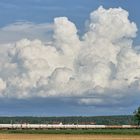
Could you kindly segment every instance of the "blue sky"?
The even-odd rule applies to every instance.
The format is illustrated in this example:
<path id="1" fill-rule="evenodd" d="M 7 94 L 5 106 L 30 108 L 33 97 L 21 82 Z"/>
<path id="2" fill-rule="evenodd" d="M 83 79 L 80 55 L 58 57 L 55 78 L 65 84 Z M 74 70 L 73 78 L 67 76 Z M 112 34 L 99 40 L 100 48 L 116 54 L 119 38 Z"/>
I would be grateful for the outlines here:
<path id="1" fill-rule="evenodd" d="M 137 24 L 138 29 L 140 28 L 139 7 L 139 2 L 135 0 L 77 0 L 69 0 L 71 1 L 65 0 L 0 0 L 0 28 L 3 28 L 16 22 L 22 21 L 23 22 L 30 22 L 39 25 L 45 23 L 52 23 L 55 17 L 62 17 L 64 16 L 71 20 L 70 21 L 74 22 L 78 29 L 79 34 L 82 34 L 85 30 L 84 25 L 85 27 L 85 21 L 89 18 L 89 14 L 100 6 L 102 5 L 105 8 L 116 8 L 121 7 L 129 12 L 129 19 Z M 139 100 L 135 99 L 134 103 L 128 105 L 127 103 L 119 106 L 100 105 L 96 106 L 92 105 L 85 105 L 77 104 L 74 102 L 67 100 L 61 100 L 56 98 L 50 99 L 52 98 L 46 99 L 42 98 L 22 99 L 12 99 L 6 98 L 8 99 L 0 99 L 0 115 L 19 115 L 50 116 L 70 116 L 74 115 L 78 116 L 82 115 L 86 116 L 93 115 L 105 115 L 132 114 L 135 109 L 139 104 Z M 136 45 L 140 44 L 140 31 L 138 31 L 136 39 L 134 39 L 134 44 Z M 40 34 L 45 34 L 42 30 Z M 8 38 L 8 34 L 4 34 L 7 38 Z"/>

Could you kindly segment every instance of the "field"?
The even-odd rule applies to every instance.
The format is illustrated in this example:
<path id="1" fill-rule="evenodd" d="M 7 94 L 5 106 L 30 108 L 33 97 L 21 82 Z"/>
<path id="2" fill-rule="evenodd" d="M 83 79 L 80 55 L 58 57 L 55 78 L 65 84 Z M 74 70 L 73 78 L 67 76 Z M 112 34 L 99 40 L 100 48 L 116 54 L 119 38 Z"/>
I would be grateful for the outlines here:
<path id="1" fill-rule="evenodd" d="M 86 130 L 82 130 L 78 129 L 80 130 L 0 130 L 0 140 L 140 140 L 140 129 L 100 129 Z"/>
<path id="2" fill-rule="evenodd" d="M 43 134 L 0 134 L 0 140 L 140 140 L 140 136 L 136 135 L 75 135 L 69 134 L 71 135 L 58 134 L 60 135 L 54 134 L 45 134 L 47 135 Z"/>

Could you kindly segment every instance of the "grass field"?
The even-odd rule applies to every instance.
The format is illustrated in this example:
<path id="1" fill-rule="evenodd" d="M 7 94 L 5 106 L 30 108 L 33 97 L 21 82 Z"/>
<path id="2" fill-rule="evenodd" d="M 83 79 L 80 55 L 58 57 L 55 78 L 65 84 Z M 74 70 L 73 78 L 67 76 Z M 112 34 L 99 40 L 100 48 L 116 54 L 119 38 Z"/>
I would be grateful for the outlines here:
<path id="1" fill-rule="evenodd" d="M 0 130 L 0 134 L 71 134 L 75 135 L 80 134 L 88 134 L 86 135 L 90 134 L 95 135 L 101 134 L 100 135 L 102 134 L 103 135 L 139 135 L 140 137 L 140 129 L 95 129 L 79 130 L 81 129 L 75 130 L 66 130 L 62 129 L 64 130 Z"/>
<path id="2" fill-rule="evenodd" d="M 80 135 L 71 135 L 73 134 L 68 135 L 60 134 L 61 135 L 53 134 L 45 134 L 47 135 L 43 134 L 0 134 L 0 140 L 140 140 L 140 136 L 136 135 L 82 135 L 84 134 Z"/>

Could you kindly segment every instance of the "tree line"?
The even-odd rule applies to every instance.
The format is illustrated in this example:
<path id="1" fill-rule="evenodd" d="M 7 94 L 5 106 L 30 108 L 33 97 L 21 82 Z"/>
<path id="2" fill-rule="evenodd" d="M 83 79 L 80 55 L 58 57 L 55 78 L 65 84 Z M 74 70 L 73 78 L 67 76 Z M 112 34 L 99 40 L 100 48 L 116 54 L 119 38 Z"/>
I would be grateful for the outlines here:
<path id="1" fill-rule="evenodd" d="M 0 124 L 20 124 L 26 123 L 33 124 L 56 124 L 60 123 L 67 124 L 89 124 L 106 125 L 140 125 L 140 107 L 139 107 L 134 111 L 133 115 L 129 115 L 111 116 L 76 116 L 58 117 L 34 117 L 30 116 L 20 117 L 19 116 L 15 117 L 8 117 L 6 116 L 0 117 Z"/>
<path id="2" fill-rule="evenodd" d="M 62 122 L 64 124 L 87 124 L 110 125 L 123 125 L 121 124 L 128 125 L 133 125 L 137 124 L 137 122 L 134 116 L 128 115 L 124 115 L 126 116 L 89 116 L 91 117 L 85 116 L 76 116 L 60 117 L 30 117 L 32 116 L 24 117 L 0 117 L 0 123 L 6 124 L 13 123 L 13 124 L 18 123 L 22 123 L 39 124 L 54 124 Z"/>

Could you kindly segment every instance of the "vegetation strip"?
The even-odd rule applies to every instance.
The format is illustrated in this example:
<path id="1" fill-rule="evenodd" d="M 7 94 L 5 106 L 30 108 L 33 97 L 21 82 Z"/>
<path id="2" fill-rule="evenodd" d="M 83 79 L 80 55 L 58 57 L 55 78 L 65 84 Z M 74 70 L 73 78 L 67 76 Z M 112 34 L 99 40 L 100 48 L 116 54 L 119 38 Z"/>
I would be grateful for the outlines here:
<path id="1" fill-rule="evenodd" d="M 5 134 L 102 134 L 117 135 L 140 135 L 140 129 L 122 129 L 124 130 L 120 129 L 93 129 L 91 130 L 0 130 L 0 133 Z"/>

